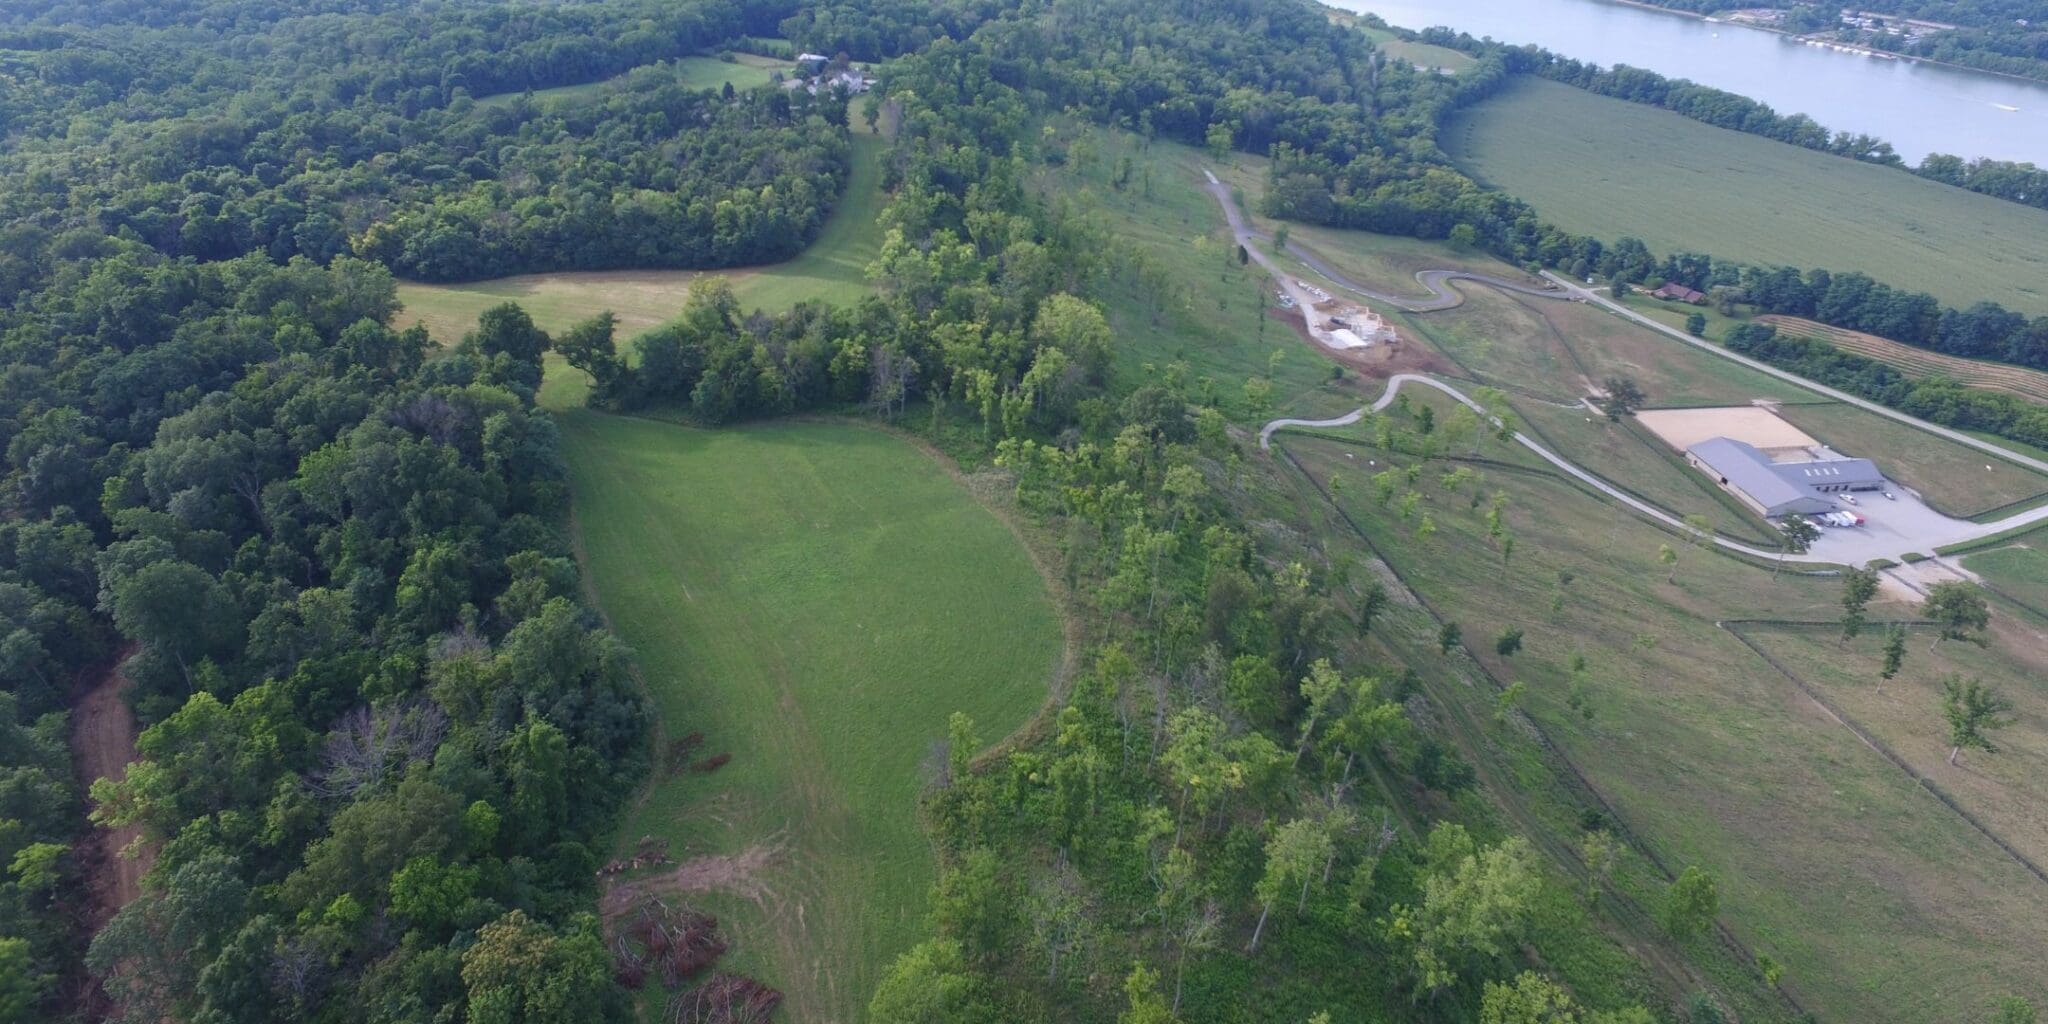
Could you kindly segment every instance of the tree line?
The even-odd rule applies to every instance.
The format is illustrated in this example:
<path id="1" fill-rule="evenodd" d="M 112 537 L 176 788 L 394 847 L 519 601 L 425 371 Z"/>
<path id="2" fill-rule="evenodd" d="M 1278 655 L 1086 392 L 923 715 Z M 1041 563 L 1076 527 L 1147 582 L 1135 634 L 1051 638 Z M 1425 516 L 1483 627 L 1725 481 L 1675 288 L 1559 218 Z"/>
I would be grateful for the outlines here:
<path id="1" fill-rule="evenodd" d="M 1770 325 L 1747 323 L 1732 326 L 1723 341 L 1732 350 L 1789 370 L 1811 380 L 1879 402 L 1926 420 L 1961 429 L 1987 432 L 2037 446 L 2048 447 L 2048 407 L 2008 394 L 1967 387 L 1939 377 L 1916 381 L 1881 361 L 1842 351 L 1821 340 L 1783 335 Z"/>

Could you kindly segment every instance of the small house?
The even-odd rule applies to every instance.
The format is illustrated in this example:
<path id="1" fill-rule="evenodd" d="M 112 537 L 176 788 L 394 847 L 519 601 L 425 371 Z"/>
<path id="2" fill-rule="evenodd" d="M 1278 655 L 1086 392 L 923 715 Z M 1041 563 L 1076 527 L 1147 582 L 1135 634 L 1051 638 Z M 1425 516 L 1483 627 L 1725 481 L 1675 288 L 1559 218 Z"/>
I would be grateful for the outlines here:
<path id="1" fill-rule="evenodd" d="M 1659 299 L 1675 300 L 1697 305 L 1705 303 L 1706 298 L 1705 294 L 1676 282 L 1667 282 L 1651 293 Z"/>

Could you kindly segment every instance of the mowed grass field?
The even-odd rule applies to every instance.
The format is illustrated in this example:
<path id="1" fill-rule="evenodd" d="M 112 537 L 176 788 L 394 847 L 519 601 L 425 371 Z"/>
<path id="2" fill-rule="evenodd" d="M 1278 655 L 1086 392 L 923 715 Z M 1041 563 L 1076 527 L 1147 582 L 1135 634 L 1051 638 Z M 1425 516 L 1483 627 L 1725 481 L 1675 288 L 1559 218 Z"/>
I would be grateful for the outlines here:
<path id="1" fill-rule="evenodd" d="M 1840 583 L 1781 575 L 1695 548 L 1553 477 L 1487 469 L 1483 490 L 1508 494 L 1507 522 L 1519 544 L 1505 563 L 1463 494 L 1444 494 L 1436 467 L 1421 474 L 1421 488 L 1438 533 L 1424 541 L 1396 507 L 1377 505 L 1366 477 L 1368 454 L 1385 466 L 1387 453 L 1296 436 L 1282 441 L 1319 482 L 1342 478 L 1335 498 L 1439 614 L 1462 625 L 1466 648 L 1500 678 L 1526 684 L 1523 709 L 1616 808 L 1624 825 L 1675 870 L 1696 863 L 1718 878 L 1723 921 L 1752 948 L 1786 966 L 1785 988 L 1822 1019 L 1938 1024 L 1986 1018 L 2005 992 L 2048 999 L 2038 955 L 2048 944 L 2048 888 L 1800 693 L 1715 622 L 1740 617 L 1833 618 Z M 2029 744 L 1970 798 L 2009 803 L 2014 820 L 2026 815 L 2042 765 Z M 1917 682 L 1888 688 L 1902 709 L 1900 727 L 1917 736 L 1939 734 L 1938 707 L 1925 704 L 1925 636 L 1908 658 Z M 1834 663 L 1829 685 L 1862 686 L 1861 667 L 1882 640 L 1867 635 Z M 1495 655 L 1492 639 L 1509 626 L 1526 630 L 1525 648 L 1512 658 Z M 1793 639 L 1823 668 L 1834 651 L 1832 634 Z M 1679 552 L 1672 583 L 1657 556 L 1663 543 Z M 1574 707 L 1573 655 L 1588 662 Z"/>
<path id="2" fill-rule="evenodd" d="M 1988 299 L 2033 316 L 2048 313 L 2048 213 L 1890 170 L 1692 121 L 1674 113 L 1525 77 L 1458 116 L 1445 130 L 1442 144 L 1464 170 L 1533 203 L 1542 216 L 1569 230 L 1610 239 L 1628 234 L 1642 239 L 1660 254 L 1685 249 L 1752 263 L 1862 271 L 1885 283 L 1926 292 L 1957 307 Z"/>
<path id="3" fill-rule="evenodd" d="M 853 136 L 853 166 L 845 196 L 810 247 L 797 257 L 779 264 L 717 271 L 635 270 L 535 274 L 456 284 L 399 283 L 400 327 L 423 321 L 436 341 L 446 345 L 458 341 L 485 309 L 506 301 L 518 301 L 542 328 L 554 333 L 607 309 L 617 315 L 621 340 L 672 319 L 686 301 L 693 282 L 715 276 L 727 278 L 744 307 L 780 311 L 807 300 L 843 303 L 857 300 L 867 289 L 865 270 L 880 250 L 881 232 L 876 218 L 884 202 L 881 168 L 885 140 L 858 130 Z"/>
<path id="4" fill-rule="evenodd" d="M 790 61 L 751 54 L 736 54 L 733 62 L 702 56 L 685 57 L 672 62 L 682 86 L 694 89 L 719 89 L 729 83 L 737 90 L 745 90 L 770 83 L 774 71 L 790 71 L 794 66 Z M 476 99 L 476 105 L 483 107 L 509 106 L 523 95 L 531 95 L 536 105 L 542 109 L 567 104 L 579 103 L 602 97 L 622 76 L 600 81 L 533 91 L 529 93 L 500 93 Z"/>
<path id="5" fill-rule="evenodd" d="M 702 731 L 700 757 L 729 751 L 733 761 L 712 775 L 689 773 L 656 782 L 620 831 L 621 850 L 645 834 L 668 838 L 676 858 L 766 853 L 766 870 L 731 880 L 736 890 L 679 896 L 716 914 L 734 946 L 728 962 L 786 992 L 788 1020 L 850 1022 L 860 1018 L 882 969 L 919 936 L 935 865 L 916 810 L 925 764 L 954 710 L 970 714 L 991 743 L 1019 727 L 1040 707 L 1062 654 L 1062 629 L 1043 582 L 1016 536 L 933 458 L 896 436 L 847 423 L 792 423 L 708 431 L 576 410 L 561 415 L 588 580 L 613 627 L 631 647 L 669 738 Z"/>

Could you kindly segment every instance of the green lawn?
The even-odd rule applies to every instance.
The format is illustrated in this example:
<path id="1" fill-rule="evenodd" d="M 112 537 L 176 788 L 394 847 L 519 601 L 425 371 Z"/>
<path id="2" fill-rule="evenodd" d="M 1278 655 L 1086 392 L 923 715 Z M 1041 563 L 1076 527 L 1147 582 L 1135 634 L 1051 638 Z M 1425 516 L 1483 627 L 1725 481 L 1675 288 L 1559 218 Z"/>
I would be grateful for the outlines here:
<path id="1" fill-rule="evenodd" d="M 1460 114 L 1444 131 L 1443 144 L 1463 169 L 1534 204 L 1541 215 L 1566 229 L 1610 239 L 1628 234 L 1642 239 L 1659 253 L 1687 249 L 1752 263 L 1862 271 L 1885 283 L 1928 292 L 1955 306 L 1988 299 L 2029 314 L 2048 313 L 2048 279 L 2039 270 L 2048 259 L 2048 213 L 1902 173 L 1699 123 L 1673 113 L 1537 79 L 1519 79 L 1498 95 Z"/>
<path id="2" fill-rule="evenodd" d="M 788 61 L 770 57 L 737 53 L 733 62 L 702 56 L 685 57 L 672 62 L 679 84 L 692 89 L 718 89 L 729 83 L 736 89 L 745 90 L 768 84 L 774 71 L 788 71 L 794 66 Z M 585 102 L 602 96 L 625 75 L 599 81 L 534 91 L 530 93 L 508 92 L 477 98 L 476 105 L 480 107 L 508 106 L 524 95 L 531 95 L 536 105 L 542 109 L 561 105 Z"/>
<path id="3" fill-rule="evenodd" d="M 2028 542 L 1971 554 L 1962 558 L 1961 563 L 1965 568 L 1982 576 L 1989 584 L 2036 609 L 2048 611 L 2048 551 L 2033 545 L 2048 541 L 2048 533 L 2036 533 Z"/>
<path id="4" fill-rule="evenodd" d="M 1506 563 L 1463 494 L 1444 494 L 1436 466 L 1422 472 L 1420 489 L 1438 532 L 1428 539 L 1373 496 L 1367 461 L 1389 462 L 1386 453 L 1309 439 L 1284 442 L 1318 480 L 1344 479 L 1337 500 L 1441 616 L 1461 623 L 1467 647 L 1500 678 L 1527 684 L 1523 708 L 1619 811 L 1623 821 L 1675 870 L 1696 863 L 1718 878 L 1723 920 L 1753 948 L 1786 965 L 1785 986 L 1822 1019 L 1927 1023 L 1982 1019 L 2005 991 L 2045 997 L 2037 951 L 2048 946 L 2048 889 L 1899 770 L 1814 706 L 1715 622 L 1754 615 L 1828 619 L 1836 614 L 1839 583 L 1782 575 L 1689 547 L 1632 515 L 1554 479 L 1489 469 L 1483 490 L 1508 494 L 1507 524 L 1519 542 Z M 1983 809 L 2002 801 L 2020 839 L 2046 750 L 2030 730 L 2014 730 L 2015 752 L 1952 788 Z M 1941 727 L 1927 682 L 1953 656 L 1988 674 L 1994 669 L 1971 647 L 1928 660 L 1923 637 L 1908 658 L 1914 678 L 1888 687 L 1889 724 L 1922 744 Z M 1841 654 L 1828 634 L 1784 641 L 1821 668 L 1825 685 L 1871 690 L 1864 672 L 1881 639 L 1868 634 Z M 1526 630 L 1525 649 L 1509 659 L 1495 655 L 1492 639 L 1510 625 Z M 1576 687 L 1589 718 L 1573 705 L 1570 659 L 1582 653 L 1589 668 Z M 1433 645 L 1416 662 L 1424 672 L 1442 672 Z M 1657 560 L 1665 543 L 1679 554 L 1674 571 Z M 1476 714 L 1491 715 L 1488 694 L 1478 694 Z M 1904 611 L 1884 605 L 1879 619 Z"/>
<path id="5" fill-rule="evenodd" d="M 731 752 L 732 762 L 714 775 L 685 774 L 656 784 L 619 832 L 622 848 L 644 834 L 669 837 L 678 859 L 767 847 L 777 850 L 758 901 L 730 893 L 688 896 L 717 915 L 735 945 L 728 962 L 786 992 L 791 1021 L 858 1020 L 882 968 L 918 937 L 935 866 L 916 811 L 922 768 L 953 711 L 970 713 L 990 742 L 1017 728 L 1041 705 L 1062 650 L 1061 628 L 1041 580 L 1017 537 L 930 456 L 888 433 L 846 424 L 784 424 L 710 431 L 573 410 L 561 416 L 589 582 L 613 627 L 633 648 L 667 736 L 704 732 L 703 754 Z"/>
<path id="6" fill-rule="evenodd" d="M 853 137 L 853 165 L 846 194 L 810 248 L 783 264 L 719 271 L 639 270 L 535 274 L 448 285 L 400 282 L 399 299 L 405 305 L 398 323 L 425 322 L 435 339 L 445 344 L 459 340 L 485 308 L 508 300 L 519 302 L 543 329 L 556 332 L 606 309 L 618 316 L 620 337 L 628 337 L 671 319 L 686 301 L 691 282 L 714 275 L 726 277 L 744 306 L 779 311 L 809 299 L 847 304 L 866 292 L 865 269 L 879 251 L 881 233 L 876 218 L 885 199 L 881 189 L 881 159 L 886 144 L 880 137 L 856 131 Z"/>

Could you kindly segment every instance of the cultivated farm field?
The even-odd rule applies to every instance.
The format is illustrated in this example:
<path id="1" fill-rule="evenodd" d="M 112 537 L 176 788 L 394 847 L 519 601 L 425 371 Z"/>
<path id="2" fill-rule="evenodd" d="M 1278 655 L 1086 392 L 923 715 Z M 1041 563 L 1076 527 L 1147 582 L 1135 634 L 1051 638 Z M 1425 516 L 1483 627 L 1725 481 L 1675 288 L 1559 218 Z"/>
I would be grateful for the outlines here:
<path id="1" fill-rule="evenodd" d="M 1703 551 L 1546 473 L 1488 471 L 1484 489 L 1509 495 L 1505 522 L 1520 543 L 1506 560 L 1463 494 L 1444 493 L 1436 468 L 1422 472 L 1418 490 L 1437 530 L 1424 538 L 1395 502 L 1379 505 L 1364 474 L 1368 453 L 1383 466 L 1407 457 L 1310 438 L 1283 437 L 1283 442 L 1443 618 L 1461 623 L 1468 656 L 1526 687 L 1520 707 L 1614 805 L 1624 825 L 1673 869 L 1696 863 L 1719 878 L 1724 920 L 1750 948 L 1786 966 L 1786 990 L 1823 1019 L 1931 1022 L 1981 1018 L 2004 992 L 2043 995 L 2033 952 L 2048 944 L 2048 887 L 1774 672 L 1716 622 L 1740 617 L 1831 618 L 1836 613 L 1837 581 L 1796 577 Z M 1867 633 L 1837 670 L 1839 686 L 1869 687 L 1858 674 L 1881 640 Z M 1896 728 L 1922 742 L 1942 732 L 1937 706 L 1899 715 Z M 1941 664 L 1909 660 L 1916 683 L 1891 688 L 1902 707 L 1925 698 L 1925 678 Z M 1495 654 L 1492 639 L 1509 626 L 1526 630 L 1525 648 L 1510 658 Z M 2039 772 L 2031 742 L 1996 768 L 2001 774 Z M 1823 665 L 1834 648 L 1832 634 L 1786 641 L 1814 645 L 1810 656 Z M 1983 792 L 2022 802 L 2027 788 L 1998 789 L 1994 780 Z M 1902 605 L 1879 605 L 1872 617 L 1910 616 Z M 1665 543 L 1679 554 L 1674 568 L 1658 561 Z M 1923 658 L 1927 637 L 1921 636 L 1910 659 Z M 1584 656 L 1586 671 L 1571 672 L 1573 657 Z"/>
<path id="2" fill-rule="evenodd" d="M 598 604 L 635 656 L 668 738 L 702 732 L 697 758 L 730 752 L 732 761 L 714 774 L 685 771 L 656 779 L 619 832 L 622 850 L 644 835 L 669 838 L 676 859 L 695 871 L 713 891 L 674 894 L 717 915 L 734 942 L 733 963 L 786 992 L 791 1019 L 854 1021 L 861 1016 L 883 967 L 918 937 L 935 866 L 917 811 L 927 763 L 952 711 L 966 712 L 991 743 L 1021 726 L 1044 701 L 1063 654 L 1062 629 L 1044 584 L 1016 535 L 930 455 L 879 429 L 839 423 L 791 423 L 706 431 L 651 420 L 573 411 L 562 416 L 583 557 Z"/>
<path id="3" fill-rule="evenodd" d="M 2048 402 L 2048 373 L 2025 368 L 1938 353 L 1871 334 L 1833 327 L 1801 318 L 1777 315 L 1761 315 L 1756 320 L 1776 327 L 1784 335 L 1821 340 L 1836 348 L 1886 363 L 1917 379 L 1939 376 L 1972 387 L 2003 391 L 2039 402 Z"/>
<path id="4" fill-rule="evenodd" d="M 1594 94 L 1561 84 L 1531 78 L 1514 81 L 1500 94 L 1462 113 L 1444 132 L 1443 145 L 1463 169 L 1534 204 L 1541 215 L 1567 229 L 1609 239 L 1632 234 L 1658 252 L 1695 251 L 1750 263 L 1862 271 L 1887 284 L 1923 291 L 1957 307 L 1988 299 L 2033 316 L 2048 312 L 2048 282 L 2038 269 L 2048 260 L 2048 213 L 1903 173 L 1696 122 L 1674 113 Z"/>
<path id="5" fill-rule="evenodd" d="M 885 140 L 859 130 L 853 135 L 853 164 L 846 194 L 812 244 L 797 257 L 779 264 L 714 271 L 676 270 L 621 270 L 522 275 L 460 284 L 399 283 L 399 327 L 422 321 L 437 342 L 451 345 L 473 327 L 480 312 L 505 301 L 518 301 L 542 328 L 553 333 L 608 309 L 618 317 L 621 340 L 667 321 L 683 307 L 693 282 L 715 276 L 726 277 L 744 307 L 780 311 L 806 300 L 848 303 L 866 292 L 866 269 L 879 251 L 882 233 L 876 219 L 885 198 L 881 190 L 881 163 Z"/>

